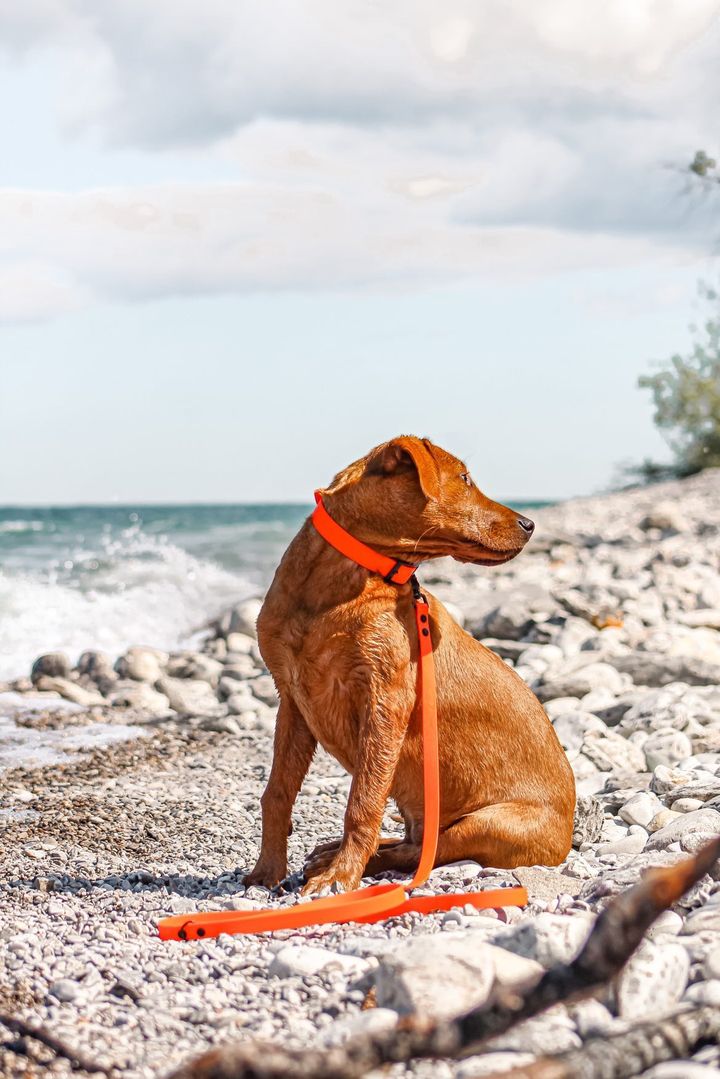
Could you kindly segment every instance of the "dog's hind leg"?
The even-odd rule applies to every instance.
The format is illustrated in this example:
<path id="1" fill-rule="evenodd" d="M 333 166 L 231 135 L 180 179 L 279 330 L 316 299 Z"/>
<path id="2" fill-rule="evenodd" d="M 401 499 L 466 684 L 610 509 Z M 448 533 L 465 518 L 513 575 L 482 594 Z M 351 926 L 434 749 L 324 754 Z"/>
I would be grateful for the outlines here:
<path id="1" fill-rule="evenodd" d="M 546 806 L 521 802 L 506 802 L 484 807 L 459 819 L 440 832 L 435 862 L 436 866 L 467 859 L 474 860 L 487 867 L 508 868 L 524 865 L 558 865 L 567 854 L 571 843 L 571 820 L 568 828 L 567 817 L 561 817 Z M 406 841 L 394 847 L 379 850 L 370 860 L 365 874 L 374 875 L 387 870 L 410 872 L 419 862 L 420 844 Z"/>
<path id="2" fill-rule="evenodd" d="M 291 829 L 292 808 L 303 780 L 310 765 L 317 743 L 294 702 L 283 695 L 279 708 L 275 732 L 273 762 L 267 785 L 261 800 L 262 810 L 262 840 L 260 856 L 255 866 L 245 879 L 246 886 L 257 884 L 272 888 L 287 876 L 287 839 Z"/>

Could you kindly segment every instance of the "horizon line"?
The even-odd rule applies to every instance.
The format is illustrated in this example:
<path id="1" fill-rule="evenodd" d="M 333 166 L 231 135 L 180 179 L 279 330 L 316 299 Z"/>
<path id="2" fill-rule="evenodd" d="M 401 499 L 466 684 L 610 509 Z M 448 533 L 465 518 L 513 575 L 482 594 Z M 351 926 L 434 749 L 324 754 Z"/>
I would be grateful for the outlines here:
<path id="1" fill-rule="evenodd" d="M 0 512 L 8 510 L 71 509 L 115 509 L 130 508 L 134 509 L 167 507 L 171 508 L 222 507 L 299 507 L 313 506 L 312 501 L 291 500 L 269 500 L 259 501 L 255 500 L 189 501 L 100 501 L 34 502 L 22 503 L 16 502 L 0 503 Z M 557 497 L 509 498 L 502 501 L 526 505 L 547 505 L 585 496 L 570 495 Z"/>

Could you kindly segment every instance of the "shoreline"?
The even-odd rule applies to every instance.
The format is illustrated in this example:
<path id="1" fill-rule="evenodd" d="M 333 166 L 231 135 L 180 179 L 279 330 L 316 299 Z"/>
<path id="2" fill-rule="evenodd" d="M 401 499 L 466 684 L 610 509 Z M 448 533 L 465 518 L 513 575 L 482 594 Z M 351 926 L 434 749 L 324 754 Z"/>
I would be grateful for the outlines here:
<path id="1" fill-rule="evenodd" d="M 521 557 L 492 572 L 445 562 L 423 566 L 422 583 L 457 611 L 466 628 L 513 665 L 541 698 L 573 765 L 580 795 L 573 849 L 561 867 L 501 871 L 467 862 L 434 870 L 429 885 L 444 892 L 525 883 L 532 901 L 526 910 L 406 916 L 375 925 L 328 926 L 256 937 L 226 937 L 191 945 L 158 941 L 154 925 L 160 917 L 184 911 L 297 902 L 296 893 L 273 899 L 261 888 L 244 889 L 242 876 L 253 864 L 259 835 L 259 798 L 270 764 L 276 697 L 252 636 L 257 602 L 249 599 L 220 615 L 197 649 L 170 654 L 139 647 L 118 658 L 87 651 L 77 667 L 55 656 L 0 689 L 0 749 L 9 729 L 61 748 L 74 738 L 76 757 L 0 771 L 0 939 L 0 1011 L 40 1020 L 64 1040 L 130 1079 L 163 1075 L 206 1048 L 237 1038 L 266 1037 L 295 1047 L 336 1043 L 353 1032 L 391 1025 L 403 1011 L 461 1011 L 520 974 L 526 979 L 577 951 L 608 895 L 635 882 L 647 866 L 679 861 L 720 829 L 720 469 L 685 480 L 560 503 L 539 511 L 536 536 Z M 659 921 L 617 982 L 597 999 L 554 1009 L 501 1038 L 489 1053 L 460 1062 L 419 1062 L 388 1074 L 466 1078 L 523 1064 L 539 1053 L 579 1047 L 589 1038 L 685 1004 L 720 1003 L 720 871 L 707 877 Z M 296 873 L 313 844 L 340 833 L 349 779 L 335 761 L 320 752 L 296 804 L 289 862 Z M 0 1075 L 14 1078 L 45 1070 L 10 1050 L 0 1064 Z M 133 736 L 83 749 L 82 742 L 115 731 Z M 718 1068 L 720 1049 L 708 1046 L 693 1061 Z M 431 978 L 414 943 L 420 938 L 436 964 Z M 463 977 L 456 949 L 479 967 Z M 383 832 L 399 830 L 389 805 Z M 57 1060 L 51 1074 L 70 1075 L 70 1065 Z M 373 986 L 378 1007 L 362 1008 Z"/>

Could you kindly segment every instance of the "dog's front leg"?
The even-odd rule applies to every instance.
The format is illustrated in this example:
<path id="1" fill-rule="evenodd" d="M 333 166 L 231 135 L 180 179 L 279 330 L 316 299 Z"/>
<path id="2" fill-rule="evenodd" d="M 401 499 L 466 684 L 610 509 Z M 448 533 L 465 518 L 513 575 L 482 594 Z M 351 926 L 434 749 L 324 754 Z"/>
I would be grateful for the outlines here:
<path id="1" fill-rule="evenodd" d="M 388 798 L 405 736 L 407 721 L 400 717 L 389 715 L 378 706 L 365 719 L 361 728 L 356 763 L 344 820 L 343 840 L 325 868 L 314 870 L 312 863 L 306 867 L 307 881 L 303 889 L 304 894 L 317 892 L 333 885 L 344 891 L 351 890 L 359 885 L 367 862 L 376 851 L 385 805 Z"/>
<path id="2" fill-rule="evenodd" d="M 279 706 L 275 731 L 273 761 L 269 779 L 261 800 L 262 812 L 262 839 L 260 856 L 253 870 L 245 878 L 245 885 L 259 884 L 269 888 L 274 886 L 287 876 L 287 841 L 290 830 L 292 809 L 300 787 L 310 765 L 317 743 L 293 700 L 283 695 Z"/>

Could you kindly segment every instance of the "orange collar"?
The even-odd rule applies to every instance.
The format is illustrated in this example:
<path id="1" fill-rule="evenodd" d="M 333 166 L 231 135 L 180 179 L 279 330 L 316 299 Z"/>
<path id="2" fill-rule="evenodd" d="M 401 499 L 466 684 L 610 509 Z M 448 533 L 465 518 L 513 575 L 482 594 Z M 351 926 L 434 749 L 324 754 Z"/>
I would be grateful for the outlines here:
<path id="1" fill-rule="evenodd" d="M 354 537 L 335 521 L 328 513 L 323 504 L 320 492 L 316 491 L 314 496 L 317 504 L 311 518 L 313 525 L 322 537 L 339 552 L 369 571 L 380 575 L 388 583 L 399 585 L 407 583 L 411 580 L 418 567 L 413 564 L 381 554 Z"/>

